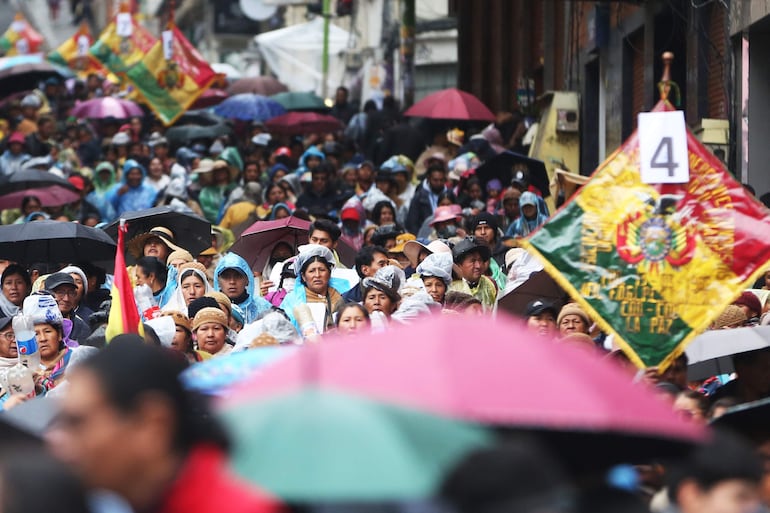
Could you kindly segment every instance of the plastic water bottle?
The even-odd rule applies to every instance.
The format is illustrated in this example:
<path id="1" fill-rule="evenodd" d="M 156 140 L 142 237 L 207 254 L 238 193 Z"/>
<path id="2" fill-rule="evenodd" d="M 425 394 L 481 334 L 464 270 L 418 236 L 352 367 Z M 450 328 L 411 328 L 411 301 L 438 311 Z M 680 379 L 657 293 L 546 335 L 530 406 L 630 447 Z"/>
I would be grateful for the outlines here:
<path id="1" fill-rule="evenodd" d="M 16 345 L 20 363 L 33 371 L 37 371 L 40 367 L 40 357 L 32 318 L 23 314 L 16 314 L 12 320 L 12 324 L 16 340 Z"/>
<path id="2" fill-rule="evenodd" d="M 388 321 L 384 313 L 380 311 L 373 311 L 370 315 L 371 332 L 374 334 L 383 332 L 387 329 Z"/>
<path id="3" fill-rule="evenodd" d="M 306 304 L 298 304 L 293 309 L 294 316 L 300 328 L 300 333 L 306 341 L 317 342 L 320 338 L 320 334 L 317 328 L 311 312 L 309 308 Z"/>
<path id="4" fill-rule="evenodd" d="M 21 363 L 18 363 L 7 370 L 6 377 L 10 394 L 21 394 L 26 397 L 30 398 L 35 396 L 35 387 L 33 375 L 33 371 L 29 368 Z"/>

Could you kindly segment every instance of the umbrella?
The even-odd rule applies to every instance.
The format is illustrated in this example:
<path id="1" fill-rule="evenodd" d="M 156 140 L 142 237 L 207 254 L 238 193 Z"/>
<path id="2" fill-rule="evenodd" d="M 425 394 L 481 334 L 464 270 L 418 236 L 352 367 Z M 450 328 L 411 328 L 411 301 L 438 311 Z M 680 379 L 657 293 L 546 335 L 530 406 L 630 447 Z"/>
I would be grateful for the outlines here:
<path id="1" fill-rule="evenodd" d="M 344 128 L 342 123 L 336 118 L 332 116 L 313 112 L 290 112 L 273 118 L 265 123 L 266 127 L 271 133 L 289 135 L 317 133 L 335 132 Z"/>
<path id="2" fill-rule="evenodd" d="M 297 348 L 294 346 L 276 346 L 272 347 L 264 347 L 252 350 L 235 352 L 188 367 L 179 377 L 188 390 L 209 394 L 217 394 L 225 392 L 227 388 L 237 384 L 255 375 L 261 369 L 277 361 Z"/>
<path id="3" fill-rule="evenodd" d="M 550 196 L 549 180 L 545 165 L 542 161 L 538 160 L 509 151 L 505 151 L 491 158 L 476 169 L 476 174 L 483 185 L 495 178 L 499 179 L 505 188 L 510 185 L 515 175 L 515 172 L 520 170 L 528 173 L 529 177 L 529 182 L 538 189 L 544 198 Z"/>
<path id="4" fill-rule="evenodd" d="M 249 264 L 252 269 L 262 272 L 275 246 L 282 241 L 291 246 L 296 255 L 298 245 L 308 244 L 308 230 L 311 222 L 291 216 L 282 219 L 271 221 L 258 221 L 245 230 L 238 239 L 231 247 L 230 251 L 242 256 Z"/>
<path id="5" fill-rule="evenodd" d="M 0 58 L 0 88 L 4 95 L 19 91 L 35 89 L 39 86 L 40 82 L 52 77 L 63 79 L 75 76 L 69 69 L 48 62 L 41 54 L 31 54 L 6 57 Z"/>
<path id="6" fill-rule="evenodd" d="M 171 144 L 182 144 L 186 145 L 198 139 L 211 139 L 232 133 L 232 128 L 228 121 L 221 117 L 204 110 L 189 111 L 184 114 L 175 122 L 174 126 L 169 128 L 164 134 Z"/>
<path id="7" fill-rule="evenodd" d="M 66 180 L 50 172 L 31 169 L 18 171 L 0 180 L 0 209 L 19 208 L 24 197 L 30 195 L 36 196 L 40 201 L 42 206 L 49 207 L 64 205 L 79 200 L 80 195 L 73 185 Z"/>
<path id="8" fill-rule="evenodd" d="M 727 409 L 723 414 L 712 421 L 711 426 L 718 428 L 725 428 L 736 432 L 749 439 L 764 443 L 767 439 L 768 432 L 770 432 L 770 398 L 763 399 L 741 404 Z"/>
<path id="9" fill-rule="evenodd" d="M 106 262 L 114 260 L 116 249 L 116 243 L 101 230 L 73 222 L 47 221 L 37 221 L 28 223 L 0 226 L 0 258 L 23 263 L 48 262 L 57 263 L 72 263 L 80 261 L 102 261 Z"/>
<path id="10" fill-rule="evenodd" d="M 214 108 L 214 113 L 225 118 L 249 121 L 265 121 L 285 113 L 285 109 L 277 102 L 265 96 L 249 93 L 242 93 L 228 98 Z"/>
<path id="11" fill-rule="evenodd" d="M 231 95 L 246 93 L 258 94 L 268 96 L 287 91 L 288 89 L 285 85 L 276 79 L 270 76 L 261 76 L 257 77 L 250 77 L 238 79 L 231 84 L 227 91 Z"/>
<path id="12" fill-rule="evenodd" d="M 495 115 L 477 98 L 472 94 L 453 88 L 449 88 L 429 95 L 413 105 L 403 114 L 406 116 L 436 119 L 478 121 L 495 121 Z"/>
<path id="13" fill-rule="evenodd" d="M 78 118 L 101 119 L 112 117 L 118 119 L 126 119 L 135 116 L 143 116 L 144 112 L 137 104 L 131 101 L 108 96 L 106 97 L 96 98 L 82 102 L 78 102 L 70 111 L 70 115 Z"/>
<path id="14" fill-rule="evenodd" d="M 139 211 L 131 211 L 123 214 L 119 217 L 127 221 L 128 229 L 126 240 L 129 240 L 138 235 L 149 231 L 154 227 L 161 226 L 173 231 L 175 243 L 195 255 L 211 247 L 211 225 L 209 221 L 193 213 L 176 211 L 167 205 Z M 112 239 L 117 240 L 120 218 L 103 229 Z"/>
<path id="15" fill-rule="evenodd" d="M 202 109 L 212 107 L 220 103 L 230 96 L 225 91 L 221 89 L 209 88 L 200 95 L 192 105 L 190 109 Z"/>
<path id="16" fill-rule="evenodd" d="M 539 299 L 553 302 L 557 310 L 565 303 L 567 295 L 546 271 L 539 271 L 532 274 L 528 280 L 499 299 L 498 304 L 498 308 L 511 314 L 520 317 L 525 317 L 526 308 L 530 302 Z"/>
<path id="17" fill-rule="evenodd" d="M 374 401 L 347 393 L 309 387 L 260 399 L 228 404 L 222 416 L 234 442 L 231 459 L 236 473 L 282 499 L 293 502 L 378 501 L 426 498 L 435 493 L 446 472 L 471 451 L 491 444 L 493 437 L 482 428 L 420 412 Z"/>
<path id="18" fill-rule="evenodd" d="M 288 111 L 319 110 L 329 110 L 323 99 L 312 92 L 282 92 L 271 96 L 271 98 L 279 103 Z"/>
<path id="19" fill-rule="evenodd" d="M 732 355 L 766 348 L 770 347 L 770 326 L 755 326 L 724 330 L 709 330 L 695 338 L 686 350 L 689 362 L 688 369 L 688 378 L 692 380 L 702 379 L 721 374 L 728 374 L 734 371 Z"/>
<path id="20" fill-rule="evenodd" d="M 706 434 L 703 429 L 678 417 L 669 406 L 643 385 L 633 384 L 627 372 L 595 354 L 570 345 L 539 339 L 511 320 L 460 316 L 436 318 L 424 317 L 422 321 L 351 341 L 339 340 L 306 347 L 274 365 L 233 393 L 233 397 L 254 397 L 297 388 L 311 383 L 353 391 L 381 400 L 388 400 L 443 415 L 472 420 L 505 428 L 537 432 L 564 457 L 566 465 L 574 470 L 639 460 L 685 451 Z"/>
<path id="21" fill-rule="evenodd" d="M 237 80 L 242 78 L 242 73 L 232 65 L 228 63 L 211 63 L 211 67 L 216 73 L 225 75 L 228 80 Z"/>

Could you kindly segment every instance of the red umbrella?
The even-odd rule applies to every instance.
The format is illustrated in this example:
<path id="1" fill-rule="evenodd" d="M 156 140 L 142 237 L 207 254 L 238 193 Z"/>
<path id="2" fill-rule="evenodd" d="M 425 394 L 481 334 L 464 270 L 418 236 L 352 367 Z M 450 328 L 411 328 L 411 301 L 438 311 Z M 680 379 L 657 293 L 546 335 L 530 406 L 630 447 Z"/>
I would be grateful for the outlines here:
<path id="1" fill-rule="evenodd" d="M 137 104 L 131 101 L 112 97 L 101 97 L 77 103 L 70 111 L 70 115 L 79 118 L 101 119 L 109 117 L 120 119 L 124 119 L 136 116 L 143 116 L 144 112 Z"/>
<path id="2" fill-rule="evenodd" d="M 405 116 L 420 117 L 437 119 L 480 121 L 495 121 L 495 115 L 477 98 L 472 94 L 453 88 L 449 88 L 429 95 L 409 108 L 404 114 Z"/>
<path id="3" fill-rule="evenodd" d="M 630 457 L 638 458 L 653 457 L 704 438 L 705 430 L 680 418 L 672 412 L 671 407 L 643 385 L 632 383 L 632 376 L 592 352 L 566 344 L 539 339 L 509 319 L 490 321 L 488 317 L 444 316 L 440 318 L 425 318 L 411 325 L 348 341 L 329 341 L 309 346 L 268 368 L 233 394 L 232 401 L 294 389 L 311 383 L 346 390 L 440 414 L 501 426 L 547 433 L 549 442 L 561 443 L 565 432 L 571 437 L 570 451 L 588 451 L 589 444 L 580 440 L 580 434 L 590 435 L 595 450 L 607 458 Z M 580 459 L 579 464 L 594 464 L 600 455 L 592 454 L 587 460 Z M 611 440 L 623 441 L 608 451 Z"/>
<path id="4" fill-rule="evenodd" d="M 253 270 L 262 271 L 276 245 L 280 242 L 284 242 L 290 245 L 296 254 L 298 245 L 308 244 L 308 230 L 310 226 L 310 222 L 291 216 L 282 219 L 271 221 L 258 221 L 244 231 L 235 243 L 231 246 L 230 251 L 242 256 L 249 264 Z"/>
<path id="5" fill-rule="evenodd" d="M 242 78 L 237 80 L 231 84 L 227 91 L 229 95 L 233 95 L 245 93 L 251 93 L 266 96 L 270 96 L 279 93 L 289 91 L 286 86 L 275 78 L 270 76 L 260 76 L 258 77 L 252 77 Z"/>
<path id="6" fill-rule="evenodd" d="M 195 102 L 191 105 L 190 110 L 202 109 L 211 107 L 217 105 L 230 96 L 225 91 L 221 89 L 209 88 L 201 94 Z"/>
<path id="7" fill-rule="evenodd" d="M 20 208 L 23 198 L 30 195 L 35 196 L 40 200 L 42 206 L 47 207 L 61 206 L 76 201 L 80 198 L 80 194 L 70 182 L 50 172 L 33 169 L 19 170 L 0 180 L 0 210 L 11 208 Z"/>
<path id="8" fill-rule="evenodd" d="M 338 119 L 332 116 L 313 112 L 299 111 L 293 111 L 276 117 L 264 123 L 267 130 L 275 134 L 294 135 L 301 134 L 333 132 L 343 129 L 343 125 Z"/>

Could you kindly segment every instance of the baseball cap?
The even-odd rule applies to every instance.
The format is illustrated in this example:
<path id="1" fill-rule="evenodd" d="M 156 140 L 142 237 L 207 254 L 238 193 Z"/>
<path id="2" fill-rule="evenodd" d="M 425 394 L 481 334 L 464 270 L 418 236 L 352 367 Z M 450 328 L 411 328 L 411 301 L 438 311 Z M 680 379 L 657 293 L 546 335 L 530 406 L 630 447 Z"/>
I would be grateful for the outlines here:
<path id="1" fill-rule="evenodd" d="M 553 315 L 555 319 L 558 314 L 556 307 L 551 303 L 547 301 L 538 299 L 533 301 L 529 303 L 526 309 L 526 316 L 529 317 L 539 315 L 549 310 Z"/>
<path id="2" fill-rule="evenodd" d="M 48 276 L 45 281 L 44 284 L 45 289 L 51 291 L 62 285 L 70 285 L 74 287 L 76 286 L 74 280 L 70 274 L 61 272 L 56 272 Z"/>

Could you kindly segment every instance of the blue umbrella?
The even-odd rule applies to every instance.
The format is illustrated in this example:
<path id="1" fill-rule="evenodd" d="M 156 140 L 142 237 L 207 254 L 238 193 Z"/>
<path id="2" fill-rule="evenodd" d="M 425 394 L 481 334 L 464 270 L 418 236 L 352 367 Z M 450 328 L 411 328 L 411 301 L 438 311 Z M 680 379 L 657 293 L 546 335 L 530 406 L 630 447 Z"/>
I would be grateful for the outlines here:
<path id="1" fill-rule="evenodd" d="M 207 394 L 221 394 L 228 388 L 252 376 L 261 369 L 274 363 L 296 350 L 296 346 L 269 346 L 236 352 L 192 365 L 181 374 L 181 379 L 186 389 Z"/>
<path id="2" fill-rule="evenodd" d="M 214 113 L 225 118 L 252 121 L 264 121 L 280 115 L 286 112 L 285 108 L 279 103 L 265 96 L 249 93 L 235 95 L 225 100 L 214 108 Z"/>

